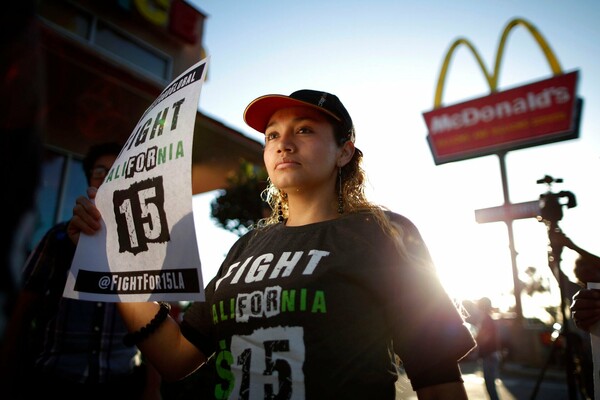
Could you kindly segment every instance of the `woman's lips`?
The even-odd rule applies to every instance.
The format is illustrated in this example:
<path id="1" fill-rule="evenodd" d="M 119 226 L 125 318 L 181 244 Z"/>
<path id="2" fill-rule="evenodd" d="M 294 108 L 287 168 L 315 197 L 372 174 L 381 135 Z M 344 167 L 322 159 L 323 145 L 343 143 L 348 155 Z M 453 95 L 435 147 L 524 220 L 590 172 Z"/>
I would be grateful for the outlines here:
<path id="1" fill-rule="evenodd" d="M 294 166 L 300 165 L 299 163 L 293 160 L 289 159 L 282 159 L 281 161 L 277 162 L 275 168 L 278 169 L 282 169 Z"/>

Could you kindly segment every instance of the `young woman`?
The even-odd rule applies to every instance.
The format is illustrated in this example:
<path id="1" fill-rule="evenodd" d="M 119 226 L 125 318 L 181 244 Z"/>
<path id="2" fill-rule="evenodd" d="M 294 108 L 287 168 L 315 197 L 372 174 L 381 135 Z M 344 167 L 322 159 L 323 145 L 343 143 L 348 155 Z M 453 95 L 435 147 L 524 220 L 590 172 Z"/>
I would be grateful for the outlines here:
<path id="1" fill-rule="evenodd" d="M 351 118 L 339 99 L 332 94 L 310 90 L 300 90 L 289 95 L 265 95 L 251 102 L 243 115 L 249 126 L 265 134 L 264 159 L 270 182 L 264 196 L 274 212 L 233 245 L 217 274 L 206 287 L 206 302 L 196 303 L 187 311 L 181 324 L 167 317 L 157 303 L 119 303 L 120 310 L 143 353 L 167 380 L 182 379 L 212 357 L 215 374 L 213 394 L 215 398 L 270 399 L 394 399 L 399 359 L 420 399 L 467 399 L 458 362 L 475 344 L 460 315 L 440 284 L 427 249 L 416 227 L 406 218 L 370 203 L 364 193 L 365 174 L 361 167 L 362 153 L 354 146 L 355 134 Z M 98 226 L 99 213 L 86 198 L 81 198 L 74 209 L 73 230 L 92 234 Z M 154 318 L 151 329 L 138 332 Z"/>

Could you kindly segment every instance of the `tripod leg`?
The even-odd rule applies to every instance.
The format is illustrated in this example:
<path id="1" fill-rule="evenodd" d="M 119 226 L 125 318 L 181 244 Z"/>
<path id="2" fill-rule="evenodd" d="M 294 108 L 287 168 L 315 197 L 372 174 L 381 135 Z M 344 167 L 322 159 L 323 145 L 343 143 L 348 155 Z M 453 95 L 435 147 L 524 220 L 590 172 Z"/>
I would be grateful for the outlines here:
<path id="1" fill-rule="evenodd" d="M 593 376 L 593 362 L 584 349 L 583 344 L 583 338 L 577 334 L 572 332 L 571 334 L 572 352 L 574 373 L 576 384 L 582 399 L 586 400 L 590 400 L 594 397 Z"/>
<path id="2" fill-rule="evenodd" d="M 569 319 L 566 310 L 567 308 L 566 299 L 572 297 L 567 295 L 566 286 L 568 278 L 561 270 L 560 264 L 563 247 L 563 243 L 559 240 L 559 236 L 562 232 L 558 225 L 558 220 L 547 221 L 547 225 L 550 244 L 548 255 L 548 264 L 558 282 L 561 296 L 560 307 L 562 318 L 562 327 L 561 334 L 565 339 L 565 356 L 566 376 L 570 400 L 577 400 L 577 389 L 574 370 L 575 366 L 573 355 L 573 348 L 572 337 L 569 326 Z"/>

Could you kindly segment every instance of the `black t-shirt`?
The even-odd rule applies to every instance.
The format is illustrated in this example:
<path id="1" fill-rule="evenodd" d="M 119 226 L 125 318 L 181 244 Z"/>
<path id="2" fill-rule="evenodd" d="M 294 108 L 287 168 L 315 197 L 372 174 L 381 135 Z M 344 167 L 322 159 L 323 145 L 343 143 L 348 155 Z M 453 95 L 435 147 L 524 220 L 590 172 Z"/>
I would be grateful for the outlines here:
<path id="1" fill-rule="evenodd" d="M 185 313 L 182 325 L 183 334 L 209 356 L 214 353 L 216 373 L 215 398 L 279 398 L 302 399 L 359 398 L 394 399 L 397 370 L 394 353 L 399 356 L 414 388 L 416 378 L 429 377 L 428 384 L 460 379 L 460 373 L 448 377 L 435 372 L 451 365 L 456 370 L 457 361 L 473 348 L 474 342 L 460 315 L 440 284 L 428 252 L 417 229 L 407 218 L 388 212 L 390 218 L 401 227 L 403 252 L 399 250 L 394 238 L 385 232 L 370 213 L 354 213 L 333 220 L 291 228 L 281 224 L 249 232 L 234 244 L 217 275 L 206 287 L 206 302 L 196 303 Z"/>

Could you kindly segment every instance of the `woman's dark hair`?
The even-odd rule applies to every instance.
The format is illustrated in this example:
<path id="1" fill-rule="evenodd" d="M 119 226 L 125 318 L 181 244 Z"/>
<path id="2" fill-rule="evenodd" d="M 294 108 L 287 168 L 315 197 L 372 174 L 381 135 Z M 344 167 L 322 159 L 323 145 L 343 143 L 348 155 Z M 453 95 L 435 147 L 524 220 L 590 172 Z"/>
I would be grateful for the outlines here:
<path id="1" fill-rule="evenodd" d="M 92 169 L 96 161 L 101 157 L 107 155 L 113 155 L 118 156 L 123 146 L 115 142 L 108 142 L 94 145 L 90 147 L 86 155 L 82 161 L 83 168 L 88 184 L 90 183 Z"/>

